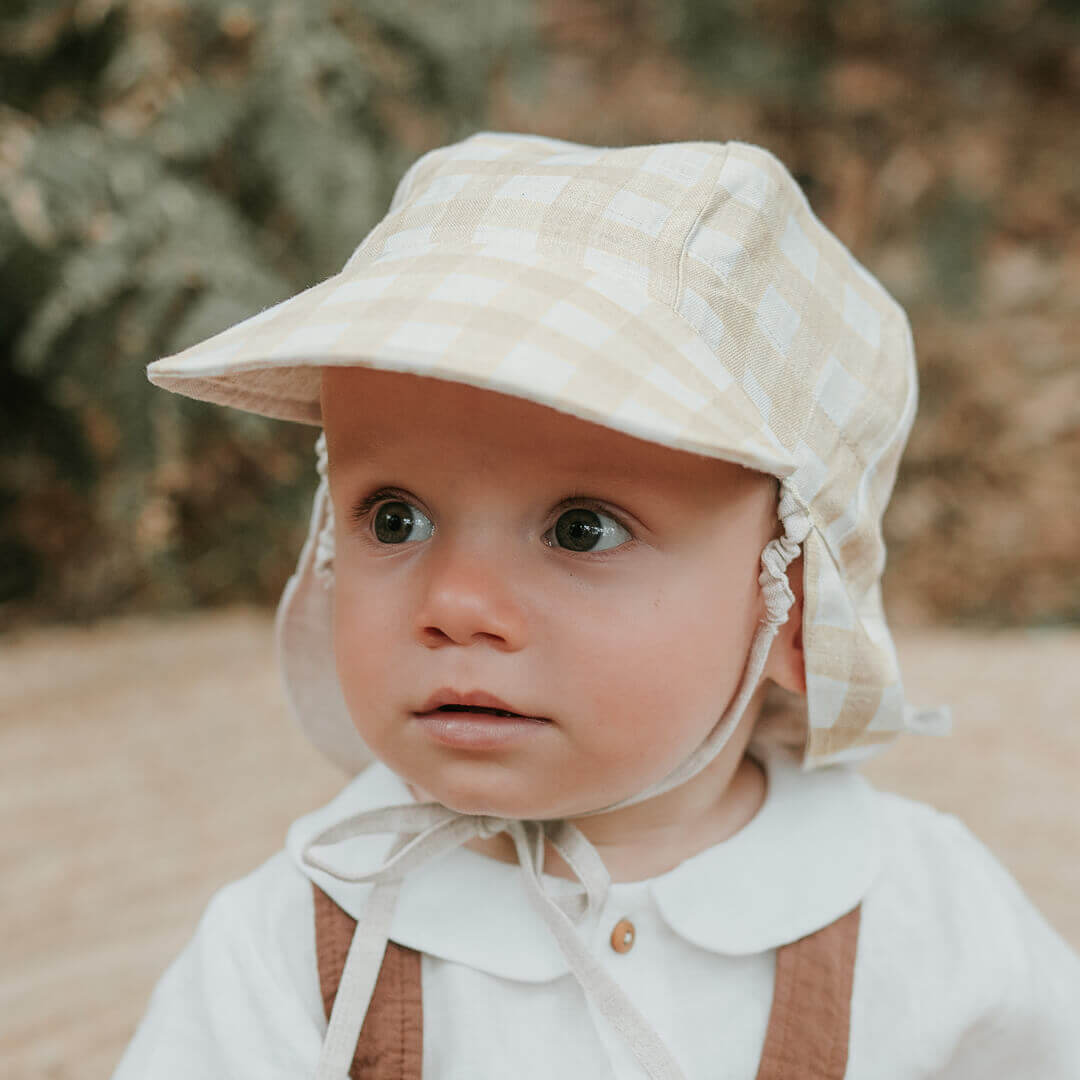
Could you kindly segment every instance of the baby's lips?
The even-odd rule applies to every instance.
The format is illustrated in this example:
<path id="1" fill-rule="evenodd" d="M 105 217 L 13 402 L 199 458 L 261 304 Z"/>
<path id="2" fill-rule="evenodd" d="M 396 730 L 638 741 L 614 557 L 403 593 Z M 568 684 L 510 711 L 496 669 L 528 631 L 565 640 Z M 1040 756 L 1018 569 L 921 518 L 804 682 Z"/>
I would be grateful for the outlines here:
<path id="1" fill-rule="evenodd" d="M 470 707 L 497 710 L 533 719 L 546 720 L 547 718 L 511 704 L 486 691 L 478 689 L 465 692 L 461 692 L 449 687 L 443 687 L 433 693 L 416 712 L 416 715 L 423 715 L 434 711 L 444 706 Z"/>

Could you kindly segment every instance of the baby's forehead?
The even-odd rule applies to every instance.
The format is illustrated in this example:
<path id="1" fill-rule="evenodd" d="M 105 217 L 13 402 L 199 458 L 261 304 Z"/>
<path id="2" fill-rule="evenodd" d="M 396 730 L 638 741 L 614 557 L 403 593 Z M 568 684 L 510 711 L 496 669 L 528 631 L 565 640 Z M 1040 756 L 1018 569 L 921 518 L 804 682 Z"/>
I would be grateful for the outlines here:
<path id="1" fill-rule="evenodd" d="M 534 478 L 544 475 L 566 481 L 586 476 L 619 484 L 649 477 L 678 489 L 688 484 L 740 479 L 739 474 L 761 475 L 732 462 L 708 457 L 641 438 L 608 424 L 517 396 L 448 380 L 384 371 L 349 368 L 324 372 L 322 403 L 323 421 L 329 442 L 331 467 L 394 464 L 404 467 L 491 470 L 516 467 Z"/>
<path id="2" fill-rule="evenodd" d="M 727 461 L 671 449 L 605 429 L 581 441 L 546 437 L 529 425 L 495 432 L 483 425 L 438 429 L 421 425 L 402 438 L 400 431 L 384 441 L 368 429 L 344 456 L 336 457 L 332 445 L 329 460 L 330 482 L 343 498 L 359 497 L 360 489 L 400 489 L 436 507 L 450 499 L 474 508 L 493 499 L 503 507 L 515 502 L 532 509 L 574 498 L 596 499 L 647 520 L 687 521 L 686 513 L 712 513 L 745 501 L 764 485 L 771 488 L 773 508 L 778 498 L 777 478 Z"/>

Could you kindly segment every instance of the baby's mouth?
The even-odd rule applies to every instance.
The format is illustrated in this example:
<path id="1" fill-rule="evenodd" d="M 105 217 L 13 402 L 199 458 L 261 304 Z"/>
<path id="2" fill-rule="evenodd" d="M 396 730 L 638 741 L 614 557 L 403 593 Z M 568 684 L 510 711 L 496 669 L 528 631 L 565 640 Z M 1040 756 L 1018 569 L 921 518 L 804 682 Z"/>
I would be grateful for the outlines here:
<path id="1" fill-rule="evenodd" d="M 513 748 L 528 744 L 528 740 L 540 737 L 540 730 L 553 725 L 549 718 L 535 716 L 516 708 L 510 703 L 480 689 L 464 693 L 448 688 L 435 692 L 413 716 L 420 731 L 433 742 L 450 748 L 458 753 L 477 754 L 508 752 Z"/>
<path id="2" fill-rule="evenodd" d="M 456 715 L 472 721 L 493 723 L 497 720 L 509 723 L 514 721 L 538 724 L 547 724 L 551 722 L 548 718 L 532 716 L 511 711 L 489 707 L 465 705 L 445 705 L 424 713 L 417 713 L 417 717 L 431 717 L 439 715 L 452 716 Z"/>
<path id="3" fill-rule="evenodd" d="M 444 705 L 433 711 L 438 712 L 459 712 L 487 714 L 507 718 L 520 718 L 537 719 L 539 718 L 525 717 L 521 714 L 505 710 L 479 706 L 459 705 Z"/>
<path id="4" fill-rule="evenodd" d="M 429 716 L 437 714 L 464 714 L 477 717 L 488 717 L 509 720 L 530 720 L 540 722 L 550 722 L 548 718 L 531 714 L 517 709 L 511 704 L 483 690 L 475 690 L 465 693 L 449 688 L 442 688 L 434 693 L 413 715 L 418 716 Z"/>

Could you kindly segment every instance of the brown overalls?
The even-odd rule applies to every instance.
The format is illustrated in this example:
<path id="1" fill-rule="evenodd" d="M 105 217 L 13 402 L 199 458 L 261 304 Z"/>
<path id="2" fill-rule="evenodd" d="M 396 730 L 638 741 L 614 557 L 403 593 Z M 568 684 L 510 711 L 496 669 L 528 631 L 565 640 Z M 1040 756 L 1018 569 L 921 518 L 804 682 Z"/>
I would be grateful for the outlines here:
<path id="1" fill-rule="evenodd" d="M 773 1001 L 757 1080 L 843 1080 L 847 1060 L 851 994 L 860 912 L 859 906 L 825 927 L 777 950 Z M 421 1080 L 422 1046 L 421 953 L 391 941 L 388 945 L 359 1039 L 350 1073 L 351 1080 Z M 324 1007 L 329 1018 L 356 922 L 314 883 L 316 955 Z"/>

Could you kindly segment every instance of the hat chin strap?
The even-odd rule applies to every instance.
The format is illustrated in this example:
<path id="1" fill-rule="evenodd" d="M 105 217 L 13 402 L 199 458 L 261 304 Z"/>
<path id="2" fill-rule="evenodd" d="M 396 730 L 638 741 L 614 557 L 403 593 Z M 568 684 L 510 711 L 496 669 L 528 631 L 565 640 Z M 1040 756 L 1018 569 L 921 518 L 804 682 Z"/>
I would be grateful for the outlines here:
<path id="1" fill-rule="evenodd" d="M 489 837 L 505 831 L 513 840 L 528 897 L 551 932 L 570 969 L 596 1009 L 623 1038 L 651 1080 L 683 1080 L 683 1074 L 673 1055 L 616 981 L 590 951 L 575 927 L 584 919 L 600 915 L 612 880 L 601 857 L 577 826 L 565 819 L 535 821 L 459 813 L 437 802 L 413 803 L 360 812 L 321 831 L 304 842 L 300 858 L 306 866 L 341 882 L 373 884 L 365 909 L 358 919 L 327 1028 L 314 1080 L 346 1080 L 383 959 L 399 890 L 405 877 L 414 869 L 476 837 Z M 730 740 L 760 679 L 772 642 L 795 600 L 785 573 L 810 528 L 809 516 L 782 479 L 779 512 L 786 534 L 769 542 L 762 554 L 760 581 L 768 612 L 756 631 L 738 691 L 727 710 L 700 746 L 667 776 L 636 795 L 575 817 L 591 816 L 640 802 L 683 784 L 707 766 Z M 328 862 L 313 849 L 340 844 L 359 834 L 396 834 L 384 863 L 371 872 L 357 874 Z M 317 542 L 315 572 L 325 585 L 332 583 L 332 510 L 326 487 L 326 442 L 321 434 L 318 442 L 320 485 L 312 526 L 317 529 L 320 510 L 324 518 Z M 544 844 L 550 842 L 583 887 L 571 896 L 550 896 L 543 880 Z"/>

